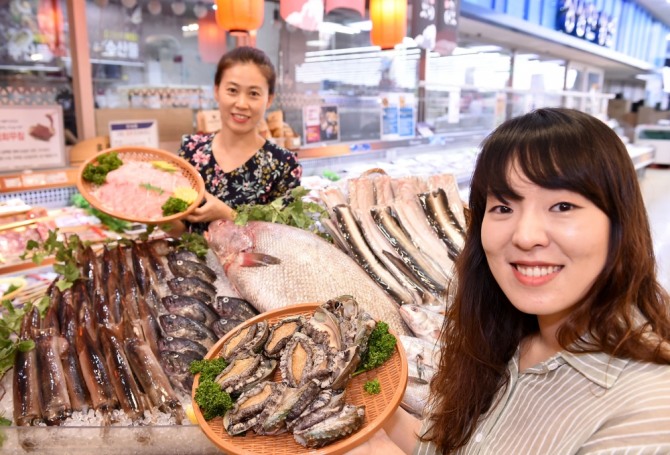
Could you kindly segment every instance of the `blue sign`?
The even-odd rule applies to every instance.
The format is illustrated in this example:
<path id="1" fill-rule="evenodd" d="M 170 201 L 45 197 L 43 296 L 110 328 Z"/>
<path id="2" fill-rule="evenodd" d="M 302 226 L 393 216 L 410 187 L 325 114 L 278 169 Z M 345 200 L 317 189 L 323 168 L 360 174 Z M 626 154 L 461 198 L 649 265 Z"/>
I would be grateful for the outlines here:
<path id="1" fill-rule="evenodd" d="M 609 48 L 613 48 L 615 43 L 617 28 L 617 20 L 603 10 L 598 10 L 595 4 L 592 0 L 561 0 L 558 4 L 557 18 L 556 23 L 556 29 L 585 40 Z"/>

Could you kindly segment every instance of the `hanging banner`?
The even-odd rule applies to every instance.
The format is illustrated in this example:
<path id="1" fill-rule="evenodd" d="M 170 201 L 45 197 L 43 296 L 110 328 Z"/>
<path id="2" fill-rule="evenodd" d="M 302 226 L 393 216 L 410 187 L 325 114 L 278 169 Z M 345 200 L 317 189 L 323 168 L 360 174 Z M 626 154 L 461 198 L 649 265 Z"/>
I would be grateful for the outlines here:
<path id="1" fill-rule="evenodd" d="M 411 33 L 418 47 L 424 49 L 431 50 L 435 47 L 436 29 L 436 9 L 435 0 L 412 0 L 412 10 Z"/>
<path id="2" fill-rule="evenodd" d="M 458 22 L 460 9 L 460 0 L 412 0 L 412 19 L 411 28 L 413 37 L 416 43 L 420 48 L 437 52 L 441 55 L 446 56 L 451 54 L 457 43 Z"/>
<path id="3" fill-rule="evenodd" d="M 415 136 L 416 122 L 416 105 L 414 94 L 398 93 L 385 93 L 381 95 L 381 103 L 382 107 L 381 114 L 381 140 L 389 140 L 403 138 L 411 138 Z"/>
<path id="4" fill-rule="evenodd" d="M 450 56 L 457 45 L 458 37 L 458 24 L 460 12 L 460 0 L 437 0 L 436 23 L 436 39 L 435 46 L 433 50 L 443 56 Z"/>
<path id="5" fill-rule="evenodd" d="M 280 0 L 280 16 L 289 24 L 297 28 L 308 31 L 317 31 L 321 23 L 323 23 L 324 9 L 323 0 Z"/>
<path id="6" fill-rule="evenodd" d="M 32 170 L 62 167 L 67 164 L 65 154 L 62 109 L 60 105 L 51 105 L 47 106 L 4 106 L 0 111 L 0 171 Z"/>

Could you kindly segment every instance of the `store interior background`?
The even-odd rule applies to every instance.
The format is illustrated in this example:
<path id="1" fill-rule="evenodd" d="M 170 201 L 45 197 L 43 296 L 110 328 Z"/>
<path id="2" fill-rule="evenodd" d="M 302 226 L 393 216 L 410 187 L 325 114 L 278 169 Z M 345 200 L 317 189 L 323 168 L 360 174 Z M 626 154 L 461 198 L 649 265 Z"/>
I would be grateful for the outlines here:
<path id="1" fill-rule="evenodd" d="M 64 114 L 68 167 L 73 167 L 105 139 L 109 121 L 150 116 L 159 120 L 160 148 L 176 151 L 182 134 L 196 131 L 196 112 L 215 108 L 212 83 L 217 60 L 227 50 L 244 43 L 253 44 L 268 53 L 278 71 L 277 94 L 272 110 L 282 110 L 284 119 L 298 135 L 303 135 L 303 107 L 311 105 L 338 105 L 341 134 L 336 144 L 305 144 L 304 137 L 299 152 L 307 175 L 320 175 L 326 168 L 353 174 L 375 160 L 390 160 L 426 152 L 466 157 L 465 164 L 453 163 L 465 188 L 479 141 L 504 119 L 544 106 L 573 107 L 607 120 L 627 141 L 634 142 L 636 125 L 670 119 L 670 76 L 664 83 L 663 72 L 670 54 L 670 3 L 665 0 L 597 0 L 581 2 L 614 13 L 619 7 L 620 27 L 610 47 L 589 43 L 541 25 L 556 19 L 557 0 L 460 1 L 457 40 L 447 56 L 417 47 L 420 37 L 411 28 L 411 7 L 407 39 L 393 49 L 383 50 L 370 43 L 369 1 L 364 3 L 364 14 L 349 8 L 338 8 L 324 14 L 322 23 L 311 32 L 289 24 L 280 15 L 280 1 L 265 1 L 264 24 L 250 37 L 234 36 L 216 28 L 212 0 L 1 0 L 0 21 L 11 22 L 7 17 L 25 16 L 24 24 L 43 25 L 46 17 L 55 24 L 51 39 L 42 44 L 22 29 L 5 27 L 0 34 L 0 106 L 61 104 Z M 417 109 L 417 125 L 428 127 L 407 140 L 384 140 L 381 133 L 380 100 L 390 93 L 413 102 Z M 519 16 L 544 15 L 536 25 Z M 346 154 L 332 153 L 332 145 L 344 146 Z M 625 25 L 627 14 L 640 22 Z M 309 22 L 307 8 L 302 19 Z"/>

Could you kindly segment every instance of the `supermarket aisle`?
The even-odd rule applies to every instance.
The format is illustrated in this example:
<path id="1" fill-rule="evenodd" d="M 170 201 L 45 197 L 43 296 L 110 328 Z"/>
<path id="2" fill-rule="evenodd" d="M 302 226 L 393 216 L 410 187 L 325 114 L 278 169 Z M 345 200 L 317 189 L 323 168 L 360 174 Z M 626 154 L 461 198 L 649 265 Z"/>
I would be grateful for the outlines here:
<path id="1" fill-rule="evenodd" d="M 643 177 L 639 178 L 644 199 L 650 219 L 656 257 L 659 265 L 658 275 L 661 283 L 670 292 L 670 168 L 660 169 L 647 169 Z"/>

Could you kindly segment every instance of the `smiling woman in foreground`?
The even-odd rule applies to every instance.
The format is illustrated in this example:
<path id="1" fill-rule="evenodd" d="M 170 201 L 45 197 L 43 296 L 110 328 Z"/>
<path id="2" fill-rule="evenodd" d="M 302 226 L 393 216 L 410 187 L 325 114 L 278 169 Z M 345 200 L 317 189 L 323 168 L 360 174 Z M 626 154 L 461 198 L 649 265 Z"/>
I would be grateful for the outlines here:
<path id="1" fill-rule="evenodd" d="M 635 170 L 624 145 L 608 125 L 577 110 L 541 109 L 504 123 L 485 140 L 472 180 L 469 204 L 472 215 L 465 247 L 457 261 L 457 293 L 454 304 L 450 307 L 441 339 L 443 344 L 440 369 L 432 381 L 430 403 L 415 453 L 504 454 L 615 454 L 670 453 L 670 298 L 658 283 L 650 229 Z M 407 447 L 407 425 L 386 428 L 389 437 L 401 447 Z M 387 455 L 393 453 L 390 440 L 384 434 L 376 436 L 375 445 L 388 444 Z"/>

